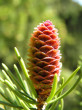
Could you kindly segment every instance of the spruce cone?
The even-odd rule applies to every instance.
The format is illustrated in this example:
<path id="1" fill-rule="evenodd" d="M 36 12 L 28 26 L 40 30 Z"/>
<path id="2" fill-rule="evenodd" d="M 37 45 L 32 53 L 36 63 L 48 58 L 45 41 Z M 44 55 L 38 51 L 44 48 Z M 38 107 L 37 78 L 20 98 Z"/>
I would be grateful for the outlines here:
<path id="1" fill-rule="evenodd" d="M 30 45 L 30 60 L 29 58 L 30 64 L 30 68 L 29 68 L 31 80 L 33 81 L 33 83 L 38 95 L 38 99 L 37 99 L 39 103 L 37 106 L 38 110 L 41 110 L 43 105 L 45 101 L 49 95 L 51 91 L 54 75 L 56 73 L 57 73 L 59 77 L 60 69 L 60 54 L 59 45 L 60 43 L 57 32 L 57 29 L 55 29 L 51 22 L 48 20 L 44 22 L 37 26 L 37 28 L 35 28 L 35 30 L 32 35 Z"/>

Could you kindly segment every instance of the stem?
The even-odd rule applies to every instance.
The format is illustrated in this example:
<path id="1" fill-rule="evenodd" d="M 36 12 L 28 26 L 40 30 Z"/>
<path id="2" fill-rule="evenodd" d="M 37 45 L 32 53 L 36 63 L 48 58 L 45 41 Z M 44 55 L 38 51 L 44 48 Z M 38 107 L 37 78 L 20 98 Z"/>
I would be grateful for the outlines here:
<path id="1" fill-rule="evenodd" d="M 33 100 L 30 96 L 26 91 L 22 85 L 21 85 L 13 74 L 6 65 L 2 63 L 2 65 L 4 68 L 11 78 L 12 80 L 13 78 L 13 80 L 19 88 L 21 88 L 25 93 L 27 97 Z M 8 76 L 8 75 L 6 75 L 8 80 L 11 82 L 9 83 L 12 83 L 12 86 L 13 84 L 9 77 Z M 6 74 L 4 70 L 3 72 Z"/>
<path id="2" fill-rule="evenodd" d="M 58 101 L 57 101 L 53 103 L 49 110 L 54 110 L 56 107 L 58 103 Z M 64 84 L 64 77 L 62 77 L 62 84 Z M 58 95 L 58 97 L 61 95 L 62 91 L 60 91 Z M 63 108 L 63 104 L 62 102 L 61 104 L 62 108 Z M 61 84 L 58 86 L 61 87 Z M 61 103 L 62 101 L 62 100 L 61 98 Z M 62 109 L 62 110 L 63 110 L 63 109 Z"/>
<path id="3" fill-rule="evenodd" d="M 0 101 L 0 104 L 5 105 L 16 108 L 23 109 L 21 106 L 19 106 L 12 104 L 2 101 Z"/>
<path id="4" fill-rule="evenodd" d="M 52 88 L 50 95 L 47 99 L 46 102 L 48 103 L 53 97 L 55 93 L 57 86 L 57 74 L 55 74 L 53 83 Z"/>
<path id="5" fill-rule="evenodd" d="M 18 59 L 20 65 L 25 76 L 27 80 L 28 85 L 31 91 L 36 98 L 37 96 L 37 94 L 32 82 L 29 77 L 29 75 L 24 62 L 22 58 L 19 53 L 18 49 L 15 47 L 14 49 Z"/>
<path id="6" fill-rule="evenodd" d="M 3 89 L 1 87 L 0 89 L 0 93 L 9 103 L 13 104 L 13 103 L 10 98 L 9 96 L 9 98 L 5 96 L 5 93 Z"/>
<path id="7" fill-rule="evenodd" d="M 59 104 L 58 109 L 59 110 L 61 110 L 61 104 Z"/>
<path id="8" fill-rule="evenodd" d="M 21 75 L 16 65 L 14 63 L 14 69 L 16 73 L 17 77 L 17 78 L 19 81 L 22 87 L 25 89 L 23 80 Z"/>
<path id="9" fill-rule="evenodd" d="M 37 102 L 33 100 L 28 99 L 22 95 L 18 90 L 17 92 L 17 89 L 8 82 L 10 81 L 5 80 L 4 82 L 16 95 L 23 100 L 29 103 L 36 104 Z"/>
<path id="10" fill-rule="evenodd" d="M 63 85 L 62 83 L 62 85 L 57 91 L 55 94 L 55 95 L 59 93 L 69 82 L 79 70 L 81 68 L 79 67 L 78 67 L 67 80 Z"/>
<path id="11" fill-rule="evenodd" d="M 21 105 L 23 106 L 24 110 L 30 110 L 22 100 L 20 100 Z"/>
<path id="12" fill-rule="evenodd" d="M 55 102 L 63 98 L 69 94 L 77 85 L 81 79 L 81 75 L 82 77 L 81 73 L 79 77 L 73 86 L 67 91 L 62 95 L 56 99 L 53 100 L 48 103 L 51 103 Z"/>
<path id="13" fill-rule="evenodd" d="M 9 82 L 13 84 L 12 80 L 10 78 L 4 70 L 2 70 L 2 72 L 5 77 Z"/>
<path id="14" fill-rule="evenodd" d="M 61 99 L 61 110 L 63 110 L 64 106 L 64 101 L 65 100 Z"/>

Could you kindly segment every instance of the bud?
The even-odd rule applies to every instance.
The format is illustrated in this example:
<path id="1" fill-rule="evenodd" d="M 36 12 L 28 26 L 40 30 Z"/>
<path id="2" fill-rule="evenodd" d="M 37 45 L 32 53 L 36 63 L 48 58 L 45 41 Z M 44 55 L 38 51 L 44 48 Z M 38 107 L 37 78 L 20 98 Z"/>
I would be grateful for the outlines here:
<path id="1" fill-rule="evenodd" d="M 29 57 L 30 65 L 29 69 L 30 73 L 30 77 L 33 82 L 33 83 L 38 95 L 38 99 L 37 100 L 39 104 L 37 106 L 38 110 L 41 110 L 43 105 L 45 101 L 49 95 L 51 91 L 52 86 L 55 73 L 57 73 L 59 77 L 60 69 L 60 57 L 61 59 L 59 47 L 60 43 L 60 38 L 59 40 L 57 30 L 58 29 L 54 28 L 54 26 L 51 21 L 48 20 L 44 22 L 37 26 L 37 28 L 35 28 L 35 30 L 32 35 L 30 43 L 30 59 Z"/>

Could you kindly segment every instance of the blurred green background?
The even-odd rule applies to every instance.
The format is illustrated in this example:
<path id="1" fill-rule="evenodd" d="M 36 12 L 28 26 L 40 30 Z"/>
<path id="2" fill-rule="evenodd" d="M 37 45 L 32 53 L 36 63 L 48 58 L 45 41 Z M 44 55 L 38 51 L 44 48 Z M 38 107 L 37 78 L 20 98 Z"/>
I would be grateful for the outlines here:
<path id="1" fill-rule="evenodd" d="M 79 58 L 82 54 L 82 6 L 79 4 L 71 0 L 0 0 L 0 72 L 2 68 L 1 63 L 4 62 L 13 72 L 13 64 L 16 63 L 17 65 L 16 55 L 15 57 L 14 49 L 12 49 L 16 46 L 19 50 L 21 54 L 24 59 L 25 63 L 27 63 L 27 50 L 29 46 L 29 40 L 34 29 L 39 23 L 44 21 L 47 20 L 51 20 L 55 26 L 59 31 L 59 36 L 61 39 L 61 49 L 62 57 L 61 62 L 62 60 L 63 67 L 62 71 L 61 76 L 64 76 L 66 80 L 68 77 L 77 66 Z M 82 83 L 79 83 L 79 84 L 76 91 L 75 89 L 69 96 L 65 98 L 65 103 L 64 110 L 82 110 L 82 101 L 81 103 L 82 97 L 81 89 L 82 91 Z M 70 86 L 75 80 L 75 79 L 69 84 Z M 2 75 L 1 71 L 0 74 L 1 75 Z M 80 93 L 77 92 L 80 91 Z"/>

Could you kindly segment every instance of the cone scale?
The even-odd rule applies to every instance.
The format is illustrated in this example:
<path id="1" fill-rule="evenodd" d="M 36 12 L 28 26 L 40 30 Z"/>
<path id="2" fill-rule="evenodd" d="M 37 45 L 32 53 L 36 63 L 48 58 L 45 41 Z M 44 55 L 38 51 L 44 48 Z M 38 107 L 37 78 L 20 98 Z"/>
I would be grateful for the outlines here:
<path id="1" fill-rule="evenodd" d="M 60 57 L 61 59 L 59 47 L 60 43 L 60 38 L 59 40 L 57 30 L 58 29 L 54 28 L 54 26 L 51 21 L 48 20 L 44 22 L 37 26 L 37 28 L 35 28 L 35 30 L 32 35 L 30 42 L 30 49 L 29 60 L 30 64 L 28 65 L 30 65 L 29 70 L 30 77 L 33 83 L 38 95 L 37 102 L 38 100 L 37 110 L 41 110 L 43 106 L 45 101 L 48 97 L 50 94 L 52 87 L 54 76 L 57 72 L 57 74 L 59 78 L 60 70 Z"/>

